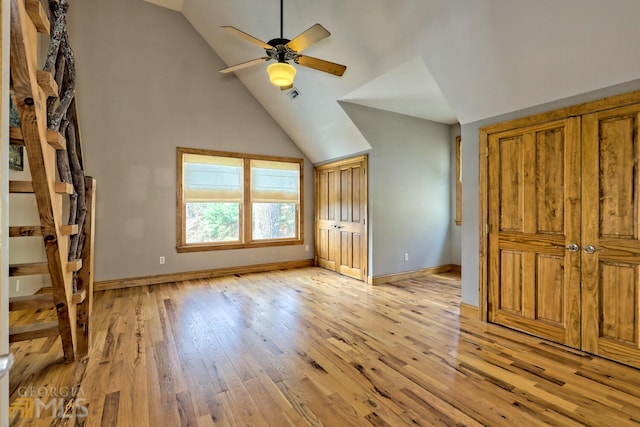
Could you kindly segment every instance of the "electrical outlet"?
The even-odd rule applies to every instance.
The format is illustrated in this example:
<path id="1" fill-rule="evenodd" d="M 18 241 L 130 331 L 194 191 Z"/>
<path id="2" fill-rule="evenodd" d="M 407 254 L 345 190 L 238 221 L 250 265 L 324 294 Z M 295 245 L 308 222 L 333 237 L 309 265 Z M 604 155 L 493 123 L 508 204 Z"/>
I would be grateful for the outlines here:
<path id="1" fill-rule="evenodd" d="M 404 256 L 404 261 L 407 262 L 409 261 L 409 257 L 408 253 L 405 253 Z"/>
<path id="2" fill-rule="evenodd" d="M 165 263 L 165 256 L 160 256 L 159 259 L 159 263 L 160 265 L 164 265 Z"/>
<path id="3" fill-rule="evenodd" d="M 309 251 L 310 248 L 309 245 L 305 245 L 305 251 Z"/>
<path id="4" fill-rule="evenodd" d="M 20 291 L 20 280 L 16 280 L 16 293 L 19 293 Z"/>

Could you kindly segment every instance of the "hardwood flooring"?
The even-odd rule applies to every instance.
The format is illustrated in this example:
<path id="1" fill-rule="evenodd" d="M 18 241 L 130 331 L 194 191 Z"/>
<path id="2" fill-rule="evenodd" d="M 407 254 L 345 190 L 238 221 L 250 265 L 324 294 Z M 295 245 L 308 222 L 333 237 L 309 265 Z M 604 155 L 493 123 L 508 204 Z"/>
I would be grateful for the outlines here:
<path id="1" fill-rule="evenodd" d="M 459 317 L 460 283 L 455 275 L 447 274 L 371 286 L 316 267 L 108 291 L 95 294 L 94 343 L 88 359 L 64 366 L 59 340 L 43 338 L 10 346 L 18 359 L 10 377 L 11 399 L 15 406 L 28 390 L 39 392 L 67 387 L 62 413 L 77 410 L 77 424 L 91 426 L 365 426 L 487 425 L 492 426 L 624 426 L 640 424 L 640 371 L 494 325 Z M 50 411 L 41 418 L 20 418 L 15 410 L 12 425 L 64 425 L 68 420 L 51 417 Z"/>

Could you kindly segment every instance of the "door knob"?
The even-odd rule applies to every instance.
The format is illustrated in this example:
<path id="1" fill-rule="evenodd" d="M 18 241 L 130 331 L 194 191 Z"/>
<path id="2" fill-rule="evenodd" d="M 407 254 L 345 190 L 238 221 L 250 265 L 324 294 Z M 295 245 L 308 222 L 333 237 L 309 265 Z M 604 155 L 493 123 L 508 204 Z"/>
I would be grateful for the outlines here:
<path id="1" fill-rule="evenodd" d="M 596 248 L 592 245 L 586 245 L 584 248 L 584 252 L 588 254 L 593 254 L 596 250 Z"/>
<path id="2" fill-rule="evenodd" d="M 579 246 L 575 243 L 571 243 L 565 248 L 567 249 L 571 252 L 577 252 L 579 250 Z"/>
<path id="3" fill-rule="evenodd" d="M 5 355 L 0 356 L 0 378 L 4 377 L 12 367 L 14 360 L 14 355 L 10 353 Z"/>

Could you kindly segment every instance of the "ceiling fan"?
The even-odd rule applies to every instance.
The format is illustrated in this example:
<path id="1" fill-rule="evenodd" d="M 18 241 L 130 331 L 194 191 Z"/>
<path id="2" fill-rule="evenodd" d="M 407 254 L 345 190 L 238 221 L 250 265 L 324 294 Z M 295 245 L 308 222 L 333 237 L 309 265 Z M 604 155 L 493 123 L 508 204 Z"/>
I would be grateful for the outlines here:
<path id="1" fill-rule="evenodd" d="M 342 76 L 346 70 L 346 66 L 328 61 L 300 54 L 299 52 L 328 37 L 331 33 L 318 23 L 291 40 L 283 38 L 283 0 L 280 1 L 280 37 L 272 39 L 266 43 L 232 26 L 223 26 L 222 28 L 240 37 L 265 49 L 266 56 L 258 58 L 221 69 L 221 73 L 235 72 L 240 69 L 271 60 L 278 61 L 267 68 L 271 82 L 282 90 L 293 88 L 293 79 L 297 70 L 286 61 L 292 61 L 297 64 L 314 69 L 338 76 Z"/>

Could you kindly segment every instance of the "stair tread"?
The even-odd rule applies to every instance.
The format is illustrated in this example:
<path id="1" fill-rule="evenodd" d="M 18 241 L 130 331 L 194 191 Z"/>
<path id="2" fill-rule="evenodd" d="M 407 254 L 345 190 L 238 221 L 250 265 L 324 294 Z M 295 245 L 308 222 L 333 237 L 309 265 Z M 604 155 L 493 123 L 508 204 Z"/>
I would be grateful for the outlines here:
<path id="1" fill-rule="evenodd" d="M 41 236 L 42 234 L 41 226 L 28 225 L 30 226 L 9 226 L 9 237 L 26 237 Z M 68 236 L 78 234 L 78 230 L 79 228 L 77 224 L 70 225 L 65 225 L 61 226 L 60 234 Z"/>
<path id="2" fill-rule="evenodd" d="M 58 131 L 54 130 L 47 130 L 46 138 L 49 145 L 58 150 L 66 150 L 67 144 L 65 137 Z M 10 127 L 10 144 L 24 146 L 24 139 L 22 129 L 18 127 Z"/>
<path id="3" fill-rule="evenodd" d="M 54 321 L 52 322 L 46 322 L 14 326 L 10 326 L 9 331 L 9 343 L 14 342 L 59 335 L 58 322 Z"/>
<path id="4" fill-rule="evenodd" d="M 31 181 L 17 181 L 13 180 L 9 182 L 9 193 L 34 193 L 33 182 Z M 56 193 L 61 194 L 73 194 L 74 190 L 73 184 L 70 183 L 57 181 L 55 184 L 55 189 Z"/>
<path id="5" fill-rule="evenodd" d="M 34 262 L 30 263 L 17 263 L 9 265 L 9 276 L 11 277 L 28 275 L 45 274 L 49 274 L 48 266 L 48 262 Z"/>
<path id="6" fill-rule="evenodd" d="M 54 308 L 52 293 L 39 293 L 34 295 L 10 297 L 9 300 L 9 311 L 16 311 L 34 309 L 50 309 Z M 81 290 L 74 293 L 72 297 L 72 304 L 81 304 L 86 298 L 87 293 L 86 290 Z"/>
<path id="7" fill-rule="evenodd" d="M 15 311 L 31 309 L 46 309 L 54 307 L 53 303 L 53 299 L 51 294 L 37 294 L 33 295 L 25 296 L 9 297 L 9 311 Z"/>
<path id="8" fill-rule="evenodd" d="M 41 231 L 41 226 L 9 226 L 9 237 L 24 237 L 41 236 L 42 232 Z"/>
<path id="9" fill-rule="evenodd" d="M 9 264 L 9 277 L 42 274 L 49 274 L 49 269 L 48 262 L 45 261 L 41 262 L 21 263 Z M 66 262 L 66 272 L 76 272 L 82 268 L 82 259 L 70 261 Z"/>

